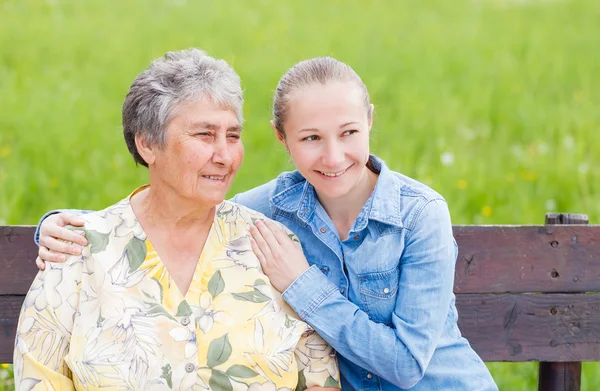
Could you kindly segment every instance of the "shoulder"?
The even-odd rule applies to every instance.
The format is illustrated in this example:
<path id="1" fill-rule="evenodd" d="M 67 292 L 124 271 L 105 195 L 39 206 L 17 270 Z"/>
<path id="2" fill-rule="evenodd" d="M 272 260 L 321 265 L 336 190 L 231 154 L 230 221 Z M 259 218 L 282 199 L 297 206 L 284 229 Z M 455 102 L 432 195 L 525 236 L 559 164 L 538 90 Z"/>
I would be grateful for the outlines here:
<path id="1" fill-rule="evenodd" d="M 242 193 L 238 194 L 231 199 L 232 202 L 242 205 L 255 211 L 257 211 L 270 218 L 272 217 L 273 212 L 272 210 L 271 199 L 283 191 L 297 184 L 306 181 L 296 170 L 291 172 L 283 172 L 274 179 L 264 184 Z"/>
<path id="2" fill-rule="evenodd" d="M 405 225 L 409 230 L 421 223 L 425 223 L 429 224 L 431 220 L 438 220 L 441 218 L 449 217 L 448 205 L 444 197 L 438 192 L 425 184 L 407 176 L 399 173 L 394 173 L 400 184 L 400 210 L 405 211 L 404 218 Z"/>

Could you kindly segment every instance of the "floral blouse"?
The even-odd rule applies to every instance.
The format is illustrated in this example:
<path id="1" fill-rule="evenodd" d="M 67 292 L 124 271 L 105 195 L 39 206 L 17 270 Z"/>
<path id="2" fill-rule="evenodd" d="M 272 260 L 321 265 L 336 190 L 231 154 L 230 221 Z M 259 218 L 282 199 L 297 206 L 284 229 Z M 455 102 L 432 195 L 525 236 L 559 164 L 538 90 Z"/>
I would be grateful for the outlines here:
<path id="1" fill-rule="evenodd" d="M 38 273 L 23 304 L 17 332 L 14 365 L 17 390 L 69 390 L 73 389 L 136 390 L 283 390 L 304 389 L 312 386 L 339 387 L 339 374 L 334 351 L 315 331 L 298 317 L 269 283 L 250 247 L 248 228 L 254 219 L 264 219 L 263 215 L 227 200 L 219 205 L 189 289 L 185 296 L 178 289 L 140 225 L 128 198 L 102 211 L 85 215 L 85 234 L 89 242 L 81 256 L 70 256 L 64 264 L 48 263 L 46 270 Z"/>

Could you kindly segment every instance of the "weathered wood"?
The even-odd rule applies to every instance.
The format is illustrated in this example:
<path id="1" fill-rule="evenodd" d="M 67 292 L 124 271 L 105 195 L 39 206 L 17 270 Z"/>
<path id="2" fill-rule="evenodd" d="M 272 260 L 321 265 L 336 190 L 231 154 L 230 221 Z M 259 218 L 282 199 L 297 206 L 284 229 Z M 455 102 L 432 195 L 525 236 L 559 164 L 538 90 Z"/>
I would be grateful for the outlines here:
<path id="1" fill-rule="evenodd" d="M 600 292 L 600 226 L 560 226 L 454 226 L 454 232 L 459 248 L 455 281 L 455 292 L 460 293 L 544 292 Z M 37 271 L 35 264 L 37 249 L 33 241 L 34 227 L 0 227 L 0 294 L 22 294 L 27 291 Z"/>
<path id="2" fill-rule="evenodd" d="M 455 226 L 453 231 L 459 247 L 455 280 L 455 292 L 460 293 L 545 292 L 600 292 L 600 226 L 554 226 Z"/>
<path id="3" fill-rule="evenodd" d="M 600 361 L 600 294 L 586 294 L 582 295 L 560 294 L 458 294 L 456 302 L 459 314 L 459 325 L 462 334 L 470 343 L 484 361 Z M 0 296 L 0 358 L 0 362 L 12 362 L 12 346 L 20 309 L 24 296 Z"/>
<path id="4" fill-rule="evenodd" d="M 600 361 L 600 294 L 458 294 L 456 301 L 459 317 L 458 323 L 461 331 L 484 361 L 555 361 L 559 362 L 574 361 Z"/>
<path id="5" fill-rule="evenodd" d="M 538 368 L 538 391 L 544 391 L 548 390 L 557 391 L 579 391 L 581 378 L 581 362 L 555 362 L 559 360 L 552 359 L 552 362 L 540 362 Z M 548 213 L 545 218 L 545 225 L 558 224 L 566 225 L 579 224 L 588 224 L 589 222 L 587 215 L 575 214 L 570 214 Z M 577 295 L 571 295 L 575 298 Z"/>
<path id="6" fill-rule="evenodd" d="M 35 260 L 37 256 L 37 247 L 33 241 L 34 227 L 26 226 L 0 226 L 0 295 L 23 294 L 27 292 L 37 272 L 37 268 L 35 265 Z"/>
<path id="7" fill-rule="evenodd" d="M 12 363 L 13 357 L 13 351 L 15 340 L 16 329 L 21 306 L 25 296 L 0 296 L 0 363 Z"/>
<path id="8" fill-rule="evenodd" d="M 542 362 L 539 364 L 538 383 L 538 391 L 558 390 L 571 391 L 579 391 L 580 389 L 582 362 L 567 362 L 563 363 L 557 362 Z"/>

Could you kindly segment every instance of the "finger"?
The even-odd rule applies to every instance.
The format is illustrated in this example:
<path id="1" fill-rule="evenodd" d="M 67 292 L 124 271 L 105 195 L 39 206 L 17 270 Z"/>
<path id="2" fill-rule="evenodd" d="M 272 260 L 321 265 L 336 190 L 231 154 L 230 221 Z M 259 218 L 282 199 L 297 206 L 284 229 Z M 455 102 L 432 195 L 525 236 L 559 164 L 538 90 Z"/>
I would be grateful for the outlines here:
<path id="1" fill-rule="evenodd" d="M 264 255 L 258 246 L 255 240 L 251 237 L 250 238 L 250 242 L 252 250 L 258 259 L 263 269 L 267 267 L 268 263 Z"/>
<path id="2" fill-rule="evenodd" d="M 49 237 L 65 241 L 74 243 L 85 247 L 88 243 L 86 238 L 78 233 L 71 230 L 58 225 L 50 224 L 46 228 L 42 227 L 40 231 L 40 243 L 43 237 Z M 51 246 L 46 246 L 54 250 L 59 251 L 58 249 L 55 249 Z"/>
<path id="3" fill-rule="evenodd" d="M 45 261 L 53 262 L 57 262 L 61 263 L 66 261 L 66 256 L 63 254 L 52 252 L 45 247 L 41 245 L 38 254 L 41 259 Z"/>
<path id="4" fill-rule="evenodd" d="M 84 226 L 85 222 L 80 216 L 74 214 L 68 213 L 63 213 L 61 217 L 65 225 L 82 226 Z"/>
<path id="5" fill-rule="evenodd" d="M 280 252 L 281 248 L 281 244 L 278 242 L 270 228 L 265 223 L 261 221 L 257 221 L 256 226 L 260 232 L 262 236 L 270 248 L 271 253 L 275 254 Z"/>
<path id="6" fill-rule="evenodd" d="M 267 262 L 273 257 L 270 246 L 265 240 L 262 234 L 259 229 L 255 226 L 251 226 L 250 231 L 251 235 L 259 249 L 265 258 Z"/>
<path id="7" fill-rule="evenodd" d="M 37 266 L 39 270 L 45 270 L 46 265 L 44 261 L 38 256 L 36 259 L 36 266 Z"/>
<path id="8" fill-rule="evenodd" d="M 81 255 L 82 252 L 81 247 L 61 241 L 49 236 L 40 236 L 40 244 L 46 247 L 51 251 L 64 254 L 73 255 Z"/>
<path id="9" fill-rule="evenodd" d="M 275 223 L 271 221 L 267 221 L 266 223 L 268 227 L 269 228 L 280 245 L 289 244 L 293 244 L 293 242 L 289 235 L 279 226 Z"/>

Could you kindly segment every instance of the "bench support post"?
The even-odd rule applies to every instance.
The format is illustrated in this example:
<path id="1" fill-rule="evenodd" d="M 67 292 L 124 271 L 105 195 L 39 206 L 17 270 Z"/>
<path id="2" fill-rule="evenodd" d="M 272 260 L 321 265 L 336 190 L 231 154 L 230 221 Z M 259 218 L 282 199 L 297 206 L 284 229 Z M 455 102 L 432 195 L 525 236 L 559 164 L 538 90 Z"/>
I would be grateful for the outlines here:
<path id="1" fill-rule="evenodd" d="M 580 387 L 582 367 L 581 362 L 540 362 L 538 376 L 538 391 L 580 391 Z M 587 216 L 576 214 L 569 214 L 547 213 L 545 224 L 589 224 Z"/>

